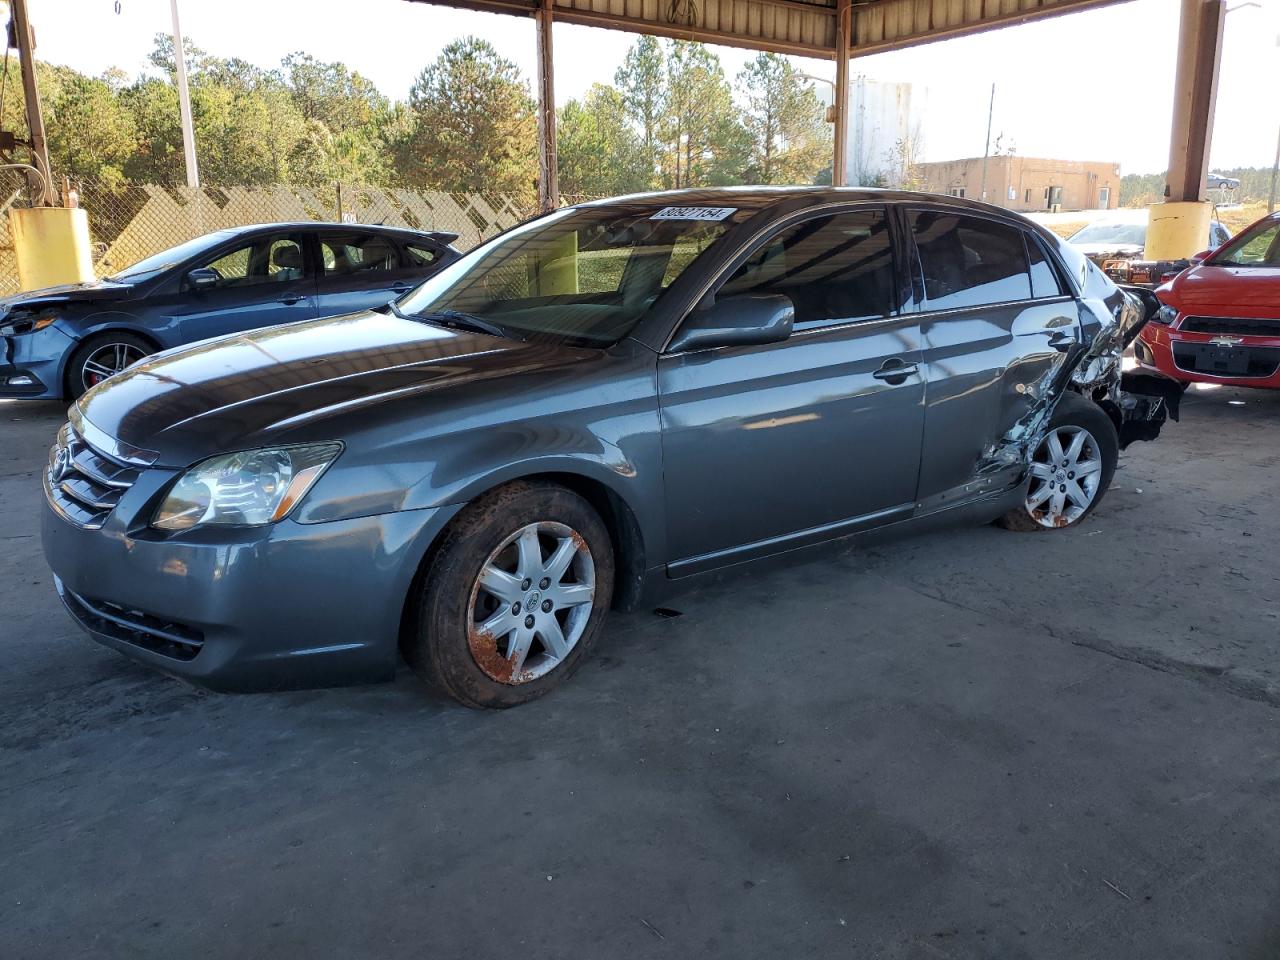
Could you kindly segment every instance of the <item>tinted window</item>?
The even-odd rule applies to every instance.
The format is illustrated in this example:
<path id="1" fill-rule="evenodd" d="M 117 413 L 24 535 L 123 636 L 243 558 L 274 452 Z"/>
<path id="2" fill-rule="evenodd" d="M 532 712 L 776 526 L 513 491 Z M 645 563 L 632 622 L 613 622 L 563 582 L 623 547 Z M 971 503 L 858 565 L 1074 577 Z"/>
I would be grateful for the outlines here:
<path id="1" fill-rule="evenodd" d="M 891 242 L 884 210 L 870 210 L 835 215 L 803 221 L 780 232 L 754 251 L 723 285 L 716 298 L 744 294 L 779 294 L 788 296 L 795 305 L 795 326 L 883 317 L 892 313 L 894 282 Z"/>
<path id="2" fill-rule="evenodd" d="M 399 269 L 399 257 L 395 246 L 388 238 L 378 235 L 322 235 L 320 244 L 325 277 L 342 277 L 390 271 Z"/>
<path id="3" fill-rule="evenodd" d="M 264 283 L 292 281 L 302 279 L 304 272 L 304 260 L 300 238 L 291 236 L 261 238 L 218 256 L 203 266 L 214 271 L 220 276 L 219 287 L 243 287 Z"/>
<path id="4" fill-rule="evenodd" d="M 430 266 L 438 261 L 440 257 L 440 251 L 424 245 L 410 243 L 406 245 L 406 263 L 412 268 L 418 268 Z"/>
<path id="5" fill-rule="evenodd" d="M 1041 246 L 1040 241 L 1032 235 L 1026 235 L 1026 242 L 1029 255 L 1032 296 L 1036 298 L 1053 297 L 1059 296 L 1062 292 L 1057 275 Z"/>
<path id="6" fill-rule="evenodd" d="M 909 214 L 918 252 L 927 302 L 929 309 L 954 309 L 1030 298 L 1031 287 L 1022 232 L 1012 227 L 973 217 L 927 211 L 916 211 Z"/>

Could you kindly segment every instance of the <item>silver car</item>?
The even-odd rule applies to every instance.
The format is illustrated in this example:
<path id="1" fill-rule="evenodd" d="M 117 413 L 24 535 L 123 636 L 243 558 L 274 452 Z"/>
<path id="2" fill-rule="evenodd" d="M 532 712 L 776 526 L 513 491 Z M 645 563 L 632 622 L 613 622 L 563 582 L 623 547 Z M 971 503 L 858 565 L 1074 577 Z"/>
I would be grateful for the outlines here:
<path id="1" fill-rule="evenodd" d="M 1054 235 L 1007 211 L 959 199 L 859 189 L 742 188 L 634 196 L 561 209 L 495 237 L 386 308 L 240 334 L 160 353 L 95 386 L 76 403 L 49 456 L 43 529 L 45 551 L 68 611 L 95 639 L 165 672 L 216 688 L 250 689 L 391 679 L 400 652 L 424 678 L 468 705 L 504 708 L 544 694 L 588 657 L 611 607 L 638 607 L 714 569 L 888 527 L 901 530 L 942 517 L 1044 533 L 1081 523 L 1101 500 L 1126 442 L 1153 438 L 1176 408 L 1178 385 L 1152 376 L 1121 376 L 1118 358 L 1149 310 Z"/>

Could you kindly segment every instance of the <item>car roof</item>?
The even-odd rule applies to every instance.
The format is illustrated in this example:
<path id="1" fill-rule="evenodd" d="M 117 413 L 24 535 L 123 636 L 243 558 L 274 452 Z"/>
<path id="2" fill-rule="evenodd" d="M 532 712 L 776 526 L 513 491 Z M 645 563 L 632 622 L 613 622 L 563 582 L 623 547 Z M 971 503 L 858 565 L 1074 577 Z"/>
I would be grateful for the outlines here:
<path id="1" fill-rule="evenodd" d="M 250 232 L 278 230 L 301 230 L 327 232 L 347 232 L 353 230 L 379 232 L 410 238 L 421 238 L 447 242 L 457 238 L 458 234 L 451 231 L 423 230 L 395 225 L 326 221 L 284 221 L 278 222 L 261 223 L 225 228 L 214 233 L 229 235 L 238 235 Z"/>
<path id="2" fill-rule="evenodd" d="M 939 194 L 868 187 L 798 186 L 737 186 L 733 187 L 695 188 L 639 193 L 581 203 L 579 207 L 596 207 L 612 205 L 633 205 L 710 206 L 730 203 L 759 210 L 790 201 L 808 201 L 807 205 L 818 206 L 836 202 L 867 201 L 927 203 L 976 212 L 1025 219 L 1020 214 L 992 204 Z"/>

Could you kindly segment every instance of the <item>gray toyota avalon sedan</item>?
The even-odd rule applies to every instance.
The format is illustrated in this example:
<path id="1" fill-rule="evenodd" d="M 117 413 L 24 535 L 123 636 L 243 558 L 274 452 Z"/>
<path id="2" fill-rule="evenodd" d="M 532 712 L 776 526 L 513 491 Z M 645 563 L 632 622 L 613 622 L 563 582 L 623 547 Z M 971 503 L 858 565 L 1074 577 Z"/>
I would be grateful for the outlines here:
<path id="1" fill-rule="evenodd" d="M 97 640 L 171 674 L 223 690 L 389 680 L 401 653 L 421 676 L 470 706 L 508 707 L 542 695 L 570 675 L 589 653 L 612 606 L 634 607 L 705 571 L 880 528 L 902 529 L 943 516 L 1048 532 L 1080 523 L 1101 500 L 1126 442 L 1153 438 L 1177 406 L 1178 386 L 1151 376 L 1120 375 L 1119 354 L 1145 321 L 1144 305 L 1053 235 L 1005 210 L 952 198 L 857 189 L 745 188 L 642 195 L 559 209 L 494 238 L 388 307 L 224 337 L 154 355 L 87 391 L 58 435 L 45 476 L 44 548 L 70 614 Z"/>

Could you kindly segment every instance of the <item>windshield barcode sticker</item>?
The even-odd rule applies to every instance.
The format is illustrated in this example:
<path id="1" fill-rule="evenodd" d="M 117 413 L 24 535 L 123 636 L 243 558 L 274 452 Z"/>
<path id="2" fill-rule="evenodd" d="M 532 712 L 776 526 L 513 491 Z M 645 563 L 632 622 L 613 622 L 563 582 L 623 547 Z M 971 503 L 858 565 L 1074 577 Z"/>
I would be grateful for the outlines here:
<path id="1" fill-rule="evenodd" d="M 658 220 L 722 221 L 732 215 L 738 208 L 710 207 L 665 207 L 649 219 Z"/>

